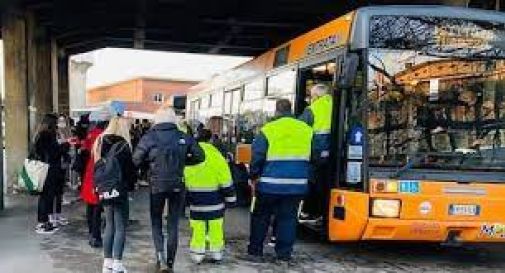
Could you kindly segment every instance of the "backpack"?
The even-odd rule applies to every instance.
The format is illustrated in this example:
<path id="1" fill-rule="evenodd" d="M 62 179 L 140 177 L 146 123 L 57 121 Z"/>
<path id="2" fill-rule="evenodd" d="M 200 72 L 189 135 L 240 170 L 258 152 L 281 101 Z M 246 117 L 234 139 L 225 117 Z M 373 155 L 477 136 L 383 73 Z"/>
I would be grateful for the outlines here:
<path id="1" fill-rule="evenodd" d="M 114 143 L 105 157 L 101 157 L 95 164 L 94 171 L 94 179 L 96 191 L 98 195 L 100 200 L 107 200 L 114 199 L 120 196 L 120 190 L 122 182 L 122 169 L 118 157 L 117 157 L 126 146 L 126 144 L 122 143 Z"/>
<path id="2" fill-rule="evenodd" d="M 167 141 L 161 141 L 161 138 L 156 131 L 155 135 L 157 140 L 158 148 L 153 163 L 153 171 L 151 174 L 151 182 L 162 192 L 167 192 L 181 190 L 184 188 L 184 169 L 186 152 L 185 154 L 186 142 L 182 134 L 175 134 Z"/>

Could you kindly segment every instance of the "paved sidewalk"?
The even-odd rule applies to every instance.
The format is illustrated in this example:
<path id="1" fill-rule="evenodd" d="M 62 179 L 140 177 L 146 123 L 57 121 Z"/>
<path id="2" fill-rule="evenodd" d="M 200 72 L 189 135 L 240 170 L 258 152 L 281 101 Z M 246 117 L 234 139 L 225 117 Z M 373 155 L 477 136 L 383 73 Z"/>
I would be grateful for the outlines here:
<path id="1" fill-rule="evenodd" d="M 189 260 L 188 253 L 189 230 L 187 220 L 181 221 L 180 244 L 176 265 L 176 272 L 208 273 L 291 272 L 319 273 L 324 272 L 446 272 L 505 272 L 505 246 L 482 247 L 443 248 L 435 245 L 417 244 L 381 244 L 373 243 L 351 244 L 331 244 L 305 237 L 299 240 L 295 248 L 295 264 L 289 267 L 271 263 L 256 265 L 242 259 L 245 252 L 248 239 L 248 228 L 249 222 L 247 209 L 234 209 L 229 212 L 226 223 L 227 253 L 225 260 L 220 264 L 193 265 Z M 84 205 L 77 203 L 64 207 L 65 214 L 70 216 L 71 224 L 51 236 L 36 235 L 34 231 L 36 204 L 36 197 L 18 196 L 14 199 L 9 199 L 8 209 L 0 214 L 0 273 L 100 273 L 102 251 L 89 248 L 87 241 L 87 233 L 84 215 Z M 130 273 L 146 273 L 154 272 L 154 257 L 148 212 L 148 193 L 142 192 L 135 197 L 131 207 L 131 218 L 135 221 L 128 227 L 125 261 Z M 273 250 L 266 246 L 267 257 L 273 258 Z"/>

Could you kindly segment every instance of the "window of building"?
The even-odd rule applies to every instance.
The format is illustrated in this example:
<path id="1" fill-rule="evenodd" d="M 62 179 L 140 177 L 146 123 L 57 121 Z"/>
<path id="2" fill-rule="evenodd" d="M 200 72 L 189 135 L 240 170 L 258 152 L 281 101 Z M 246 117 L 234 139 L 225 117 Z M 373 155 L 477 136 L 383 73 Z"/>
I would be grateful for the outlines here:
<path id="1" fill-rule="evenodd" d="M 156 103 L 163 103 L 164 101 L 164 95 L 161 93 L 155 93 L 153 97 L 153 101 Z"/>

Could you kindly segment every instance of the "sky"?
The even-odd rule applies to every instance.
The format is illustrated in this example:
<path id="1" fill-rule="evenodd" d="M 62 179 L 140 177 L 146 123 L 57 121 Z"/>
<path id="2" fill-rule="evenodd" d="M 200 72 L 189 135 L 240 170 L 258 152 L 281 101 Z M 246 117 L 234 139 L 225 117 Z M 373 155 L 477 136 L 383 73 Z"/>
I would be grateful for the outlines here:
<path id="1" fill-rule="evenodd" d="M 107 48 L 75 56 L 73 58 L 84 59 L 92 62 L 93 66 L 88 70 L 87 77 L 87 89 L 93 87 L 128 79 L 141 76 L 145 76 L 194 80 L 201 81 L 209 78 L 213 75 L 231 68 L 244 62 L 251 58 L 245 57 L 241 57 L 201 54 L 194 54 L 167 52 L 126 49 Z"/>

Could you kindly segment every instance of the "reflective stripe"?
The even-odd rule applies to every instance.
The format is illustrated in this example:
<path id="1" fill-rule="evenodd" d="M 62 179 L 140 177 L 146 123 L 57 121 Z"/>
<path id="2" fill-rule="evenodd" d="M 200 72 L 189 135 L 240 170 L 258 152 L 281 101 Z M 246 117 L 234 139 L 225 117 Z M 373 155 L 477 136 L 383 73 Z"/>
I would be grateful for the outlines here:
<path id="1" fill-rule="evenodd" d="M 310 160 L 310 156 L 281 156 L 283 157 L 275 156 L 267 156 L 267 161 L 308 161 Z"/>
<path id="2" fill-rule="evenodd" d="M 260 179 L 260 183 L 261 182 L 272 184 L 289 184 L 300 185 L 304 185 L 308 183 L 308 179 L 303 179 L 305 178 L 300 179 L 292 178 L 279 178 L 265 177 L 261 177 Z"/>
<path id="3" fill-rule="evenodd" d="M 225 206 L 222 202 L 221 204 L 216 205 L 200 206 L 190 205 L 190 209 L 191 211 L 200 212 L 209 212 L 221 210 L 225 208 Z"/>
<path id="4" fill-rule="evenodd" d="M 212 188 L 208 187 L 210 188 L 200 187 L 192 187 L 187 189 L 189 190 L 187 191 L 192 192 L 204 192 L 202 193 L 217 192 L 218 190 L 218 188 Z"/>
<path id="5" fill-rule="evenodd" d="M 225 197 L 225 201 L 228 203 L 232 203 L 237 201 L 237 197 L 235 196 L 231 196 L 233 197 Z"/>
<path id="6" fill-rule="evenodd" d="M 331 133 L 331 131 L 329 130 L 317 130 L 319 131 L 314 131 L 314 134 L 317 135 L 330 135 Z"/>
<path id="7" fill-rule="evenodd" d="M 233 186 L 233 181 L 228 181 L 230 182 L 227 182 L 220 186 L 220 188 L 228 188 Z"/>
<path id="8" fill-rule="evenodd" d="M 205 255 L 206 253 L 206 249 L 191 249 L 190 247 L 190 250 L 191 254 L 198 255 Z"/>

